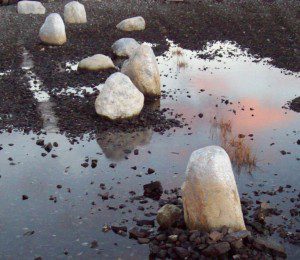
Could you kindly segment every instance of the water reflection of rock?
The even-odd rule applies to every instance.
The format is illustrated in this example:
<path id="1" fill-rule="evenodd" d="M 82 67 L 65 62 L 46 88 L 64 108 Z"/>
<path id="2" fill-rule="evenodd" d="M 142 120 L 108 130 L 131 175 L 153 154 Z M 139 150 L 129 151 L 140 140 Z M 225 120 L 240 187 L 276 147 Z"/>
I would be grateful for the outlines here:
<path id="1" fill-rule="evenodd" d="M 138 147 L 143 146 L 149 143 L 152 137 L 153 131 L 152 129 L 143 129 L 145 130 L 140 130 L 132 133 L 128 132 L 120 131 L 109 131 L 98 133 L 97 137 L 97 141 L 104 153 L 107 158 L 115 160 L 122 160 L 125 156 Z"/>

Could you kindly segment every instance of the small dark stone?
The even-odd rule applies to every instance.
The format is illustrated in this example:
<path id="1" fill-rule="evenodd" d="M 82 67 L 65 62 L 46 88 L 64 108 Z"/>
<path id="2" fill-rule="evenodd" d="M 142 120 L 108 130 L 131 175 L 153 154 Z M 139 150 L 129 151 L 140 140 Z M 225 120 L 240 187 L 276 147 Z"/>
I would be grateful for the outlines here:
<path id="1" fill-rule="evenodd" d="M 42 139 L 38 139 L 36 142 L 36 144 L 40 146 L 44 146 L 44 140 Z"/>
<path id="2" fill-rule="evenodd" d="M 143 186 L 144 190 L 144 196 L 151 198 L 155 200 L 159 200 L 163 192 L 163 189 L 161 183 L 159 181 L 155 181 L 148 184 L 146 184 Z"/>
<path id="3" fill-rule="evenodd" d="M 153 220 L 137 220 L 136 222 L 138 226 L 145 226 L 143 225 L 150 226 L 154 226 L 155 225 L 155 221 Z"/>
<path id="4" fill-rule="evenodd" d="M 136 239 L 141 238 L 145 238 L 149 237 L 150 234 L 148 230 L 142 229 L 140 229 L 136 227 L 135 227 L 130 230 L 129 231 L 129 238 L 133 238 Z"/>
<path id="5" fill-rule="evenodd" d="M 137 239 L 139 244 L 148 244 L 150 241 L 150 239 L 146 238 L 139 238 Z"/>
<path id="6" fill-rule="evenodd" d="M 160 251 L 160 247 L 156 245 L 152 244 L 149 245 L 150 253 L 150 254 L 154 254 L 155 255 L 159 253 Z"/>
<path id="7" fill-rule="evenodd" d="M 251 235 L 251 233 L 250 232 L 246 230 L 241 230 L 243 231 L 234 232 L 226 235 L 223 239 L 223 241 L 225 241 L 231 243 L 234 241 L 245 238 Z"/>
<path id="8" fill-rule="evenodd" d="M 159 241 L 165 241 L 167 238 L 168 237 L 164 234 L 160 234 L 155 237 L 155 239 Z"/>
<path id="9" fill-rule="evenodd" d="M 52 144 L 49 142 L 48 144 L 44 146 L 44 149 L 49 153 L 52 149 Z"/>
<path id="10" fill-rule="evenodd" d="M 282 155 L 286 155 L 288 153 L 286 151 L 282 150 L 280 152 Z"/>
<path id="11" fill-rule="evenodd" d="M 212 244 L 207 247 L 207 248 L 202 251 L 202 254 L 209 257 L 213 257 L 221 255 L 227 253 L 230 249 L 230 244 L 227 242 L 219 242 L 221 243 Z"/>
<path id="12" fill-rule="evenodd" d="M 26 195 L 22 195 L 22 200 L 27 200 L 29 197 Z"/>
<path id="13" fill-rule="evenodd" d="M 149 167 L 147 172 L 148 174 L 152 174 L 156 171 L 154 169 L 150 168 Z"/>
<path id="14" fill-rule="evenodd" d="M 188 250 L 182 247 L 174 247 L 174 249 L 173 249 L 177 256 L 181 258 L 182 259 L 186 259 L 184 258 L 188 257 L 189 253 Z"/>
<path id="15" fill-rule="evenodd" d="M 98 167 L 97 166 L 98 160 L 94 159 L 93 159 L 91 163 L 91 167 L 94 168 Z"/>
<path id="16" fill-rule="evenodd" d="M 95 240 L 91 242 L 90 248 L 97 248 L 98 246 L 98 242 Z"/>
<path id="17" fill-rule="evenodd" d="M 127 229 L 127 227 L 125 226 L 111 226 L 111 230 L 112 229 L 114 233 L 121 235 L 126 235 Z"/>
<path id="18" fill-rule="evenodd" d="M 116 163 L 112 163 L 108 166 L 111 168 L 115 168 L 116 167 Z"/>
<path id="19" fill-rule="evenodd" d="M 90 165 L 86 162 L 82 163 L 81 166 L 85 168 L 89 166 Z"/>
<path id="20" fill-rule="evenodd" d="M 100 194 L 99 195 L 101 196 L 102 200 L 108 200 L 109 198 L 109 194 L 107 191 L 106 193 Z"/>

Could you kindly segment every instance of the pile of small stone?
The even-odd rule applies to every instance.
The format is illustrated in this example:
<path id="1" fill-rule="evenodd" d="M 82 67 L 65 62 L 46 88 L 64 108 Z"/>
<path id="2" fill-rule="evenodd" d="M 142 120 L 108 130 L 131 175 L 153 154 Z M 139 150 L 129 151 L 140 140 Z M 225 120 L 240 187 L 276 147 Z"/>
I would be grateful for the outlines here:
<path id="1" fill-rule="evenodd" d="M 150 256 L 161 258 L 184 259 L 198 259 L 202 257 L 229 257 L 229 259 L 264 259 L 273 256 L 286 257 L 285 251 L 282 245 L 268 239 L 256 237 L 253 237 L 250 232 L 246 230 L 234 232 L 225 227 L 220 230 L 215 230 L 211 232 L 192 231 L 185 229 L 175 227 L 160 231 L 153 237 L 151 237 L 149 244 L 150 252 Z"/>

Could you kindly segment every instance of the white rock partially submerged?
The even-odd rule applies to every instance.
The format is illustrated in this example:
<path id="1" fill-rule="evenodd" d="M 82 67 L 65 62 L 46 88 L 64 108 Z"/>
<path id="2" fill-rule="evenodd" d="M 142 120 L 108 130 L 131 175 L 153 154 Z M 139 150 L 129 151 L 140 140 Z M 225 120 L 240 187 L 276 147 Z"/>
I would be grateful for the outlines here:
<path id="1" fill-rule="evenodd" d="M 193 230 L 197 229 L 207 231 L 224 226 L 227 226 L 235 231 L 244 230 L 245 226 L 238 192 L 230 160 L 226 152 L 223 148 L 216 146 L 208 146 L 193 152 L 189 161 L 186 172 L 186 180 L 182 187 L 184 214 L 185 221 L 189 229 Z"/>
<path id="2" fill-rule="evenodd" d="M 140 46 L 132 56 L 126 61 L 124 63 L 121 71 L 130 78 L 135 85 L 144 95 L 151 96 L 161 96 L 161 89 L 160 76 L 157 62 L 155 56 L 151 47 L 144 43 Z"/>
<path id="3" fill-rule="evenodd" d="M 115 68 L 114 64 L 110 57 L 100 54 L 96 54 L 96 55 L 89 57 L 86 58 L 80 61 L 78 65 L 78 69 L 94 71 L 102 70 L 111 68 Z"/>
<path id="4" fill-rule="evenodd" d="M 117 40 L 112 46 L 113 53 L 120 57 L 128 57 L 132 56 L 135 52 L 140 46 L 140 45 L 135 39 L 131 38 L 124 38 Z"/>
<path id="5" fill-rule="evenodd" d="M 146 25 L 145 22 L 144 18 L 140 16 L 137 17 L 129 18 L 122 21 L 116 26 L 117 28 L 118 29 L 124 31 L 135 31 L 144 30 Z"/>
<path id="6" fill-rule="evenodd" d="M 66 23 L 76 23 L 74 24 L 86 23 L 87 21 L 86 13 L 84 5 L 80 3 L 77 1 L 72 1 L 65 5 L 64 10 L 64 19 Z"/>
<path id="7" fill-rule="evenodd" d="M 45 8 L 42 4 L 41 2 L 35 1 L 29 1 L 25 0 L 23 1 L 19 1 L 17 7 L 18 13 L 21 14 L 45 14 L 46 9 Z"/>
<path id="8" fill-rule="evenodd" d="M 40 29 L 39 34 L 39 36 L 42 41 L 43 42 L 47 44 L 54 45 L 60 45 L 64 44 L 67 40 L 66 36 L 65 27 L 64 23 L 61 17 L 58 13 L 50 13 L 52 14 L 48 15 L 44 23 Z"/>
<path id="9" fill-rule="evenodd" d="M 113 74 L 107 79 L 100 92 L 95 102 L 95 107 L 97 114 L 108 118 L 112 120 L 130 118 L 139 114 L 143 108 L 144 102 L 144 95 L 138 90 L 127 76 L 118 72 Z"/>

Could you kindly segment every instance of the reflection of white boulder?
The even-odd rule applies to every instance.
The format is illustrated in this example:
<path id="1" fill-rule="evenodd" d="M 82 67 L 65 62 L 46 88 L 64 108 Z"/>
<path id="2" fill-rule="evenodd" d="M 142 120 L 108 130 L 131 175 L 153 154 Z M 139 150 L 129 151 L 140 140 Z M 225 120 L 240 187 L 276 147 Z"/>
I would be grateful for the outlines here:
<path id="1" fill-rule="evenodd" d="M 26 0 L 18 2 L 17 9 L 19 14 L 45 14 L 46 9 L 45 8 L 42 4 L 41 2 L 35 1 L 29 1 Z"/>
<path id="2" fill-rule="evenodd" d="M 132 56 L 126 61 L 124 63 L 121 71 L 130 78 L 135 85 L 144 95 L 151 96 L 161 96 L 161 89 L 160 76 L 157 62 L 153 51 L 151 47 L 144 43 L 140 46 Z"/>
<path id="3" fill-rule="evenodd" d="M 245 229 L 245 226 L 238 192 L 230 160 L 226 152 L 223 148 L 216 146 L 208 146 L 193 152 L 188 163 L 186 174 L 186 180 L 182 187 L 184 214 L 185 221 L 190 230 L 196 229 L 208 231 L 226 226 L 236 231 Z"/>
<path id="4" fill-rule="evenodd" d="M 118 29 L 124 31 L 133 31 L 144 30 L 145 28 L 145 21 L 143 17 L 139 16 L 137 17 L 129 18 L 122 21 L 116 26 L 117 28 Z"/>
<path id="5" fill-rule="evenodd" d="M 80 3 L 77 1 L 72 1 L 65 5 L 64 10 L 64 19 L 66 23 L 74 23 L 78 24 L 81 23 L 85 23 L 87 22 L 86 13 L 84 5 Z"/>
<path id="6" fill-rule="evenodd" d="M 115 160 L 120 160 L 124 159 L 124 156 L 138 147 L 143 146 L 149 143 L 152 137 L 153 132 L 152 129 L 147 129 L 130 133 L 119 131 L 112 132 L 108 131 L 97 134 L 97 141 L 99 145 L 104 153 L 106 157 Z"/>
<path id="7" fill-rule="evenodd" d="M 125 75 L 118 72 L 113 74 L 107 79 L 105 83 L 100 90 L 100 92 L 95 102 L 95 107 L 97 114 L 108 118 L 112 120 L 119 119 L 123 119 L 130 118 L 139 114 L 144 106 L 144 96 L 133 84 L 129 78 Z"/>
<path id="8" fill-rule="evenodd" d="M 113 53 L 120 57 L 129 57 L 134 54 L 137 49 L 138 49 L 140 45 L 135 39 L 131 38 L 124 38 L 117 40 L 112 46 Z"/>
<path id="9" fill-rule="evenodd" d="M 47 17 L 39 32 L 39 36 L 42 41 L 43 42 L 47 44 L 54 45 L 60 45 L 64 44 L 67 40 L 66 36 L 65 27 L 64 23 L 61 17 L 58 13 L 53 13 L 48 16 Z"/>

